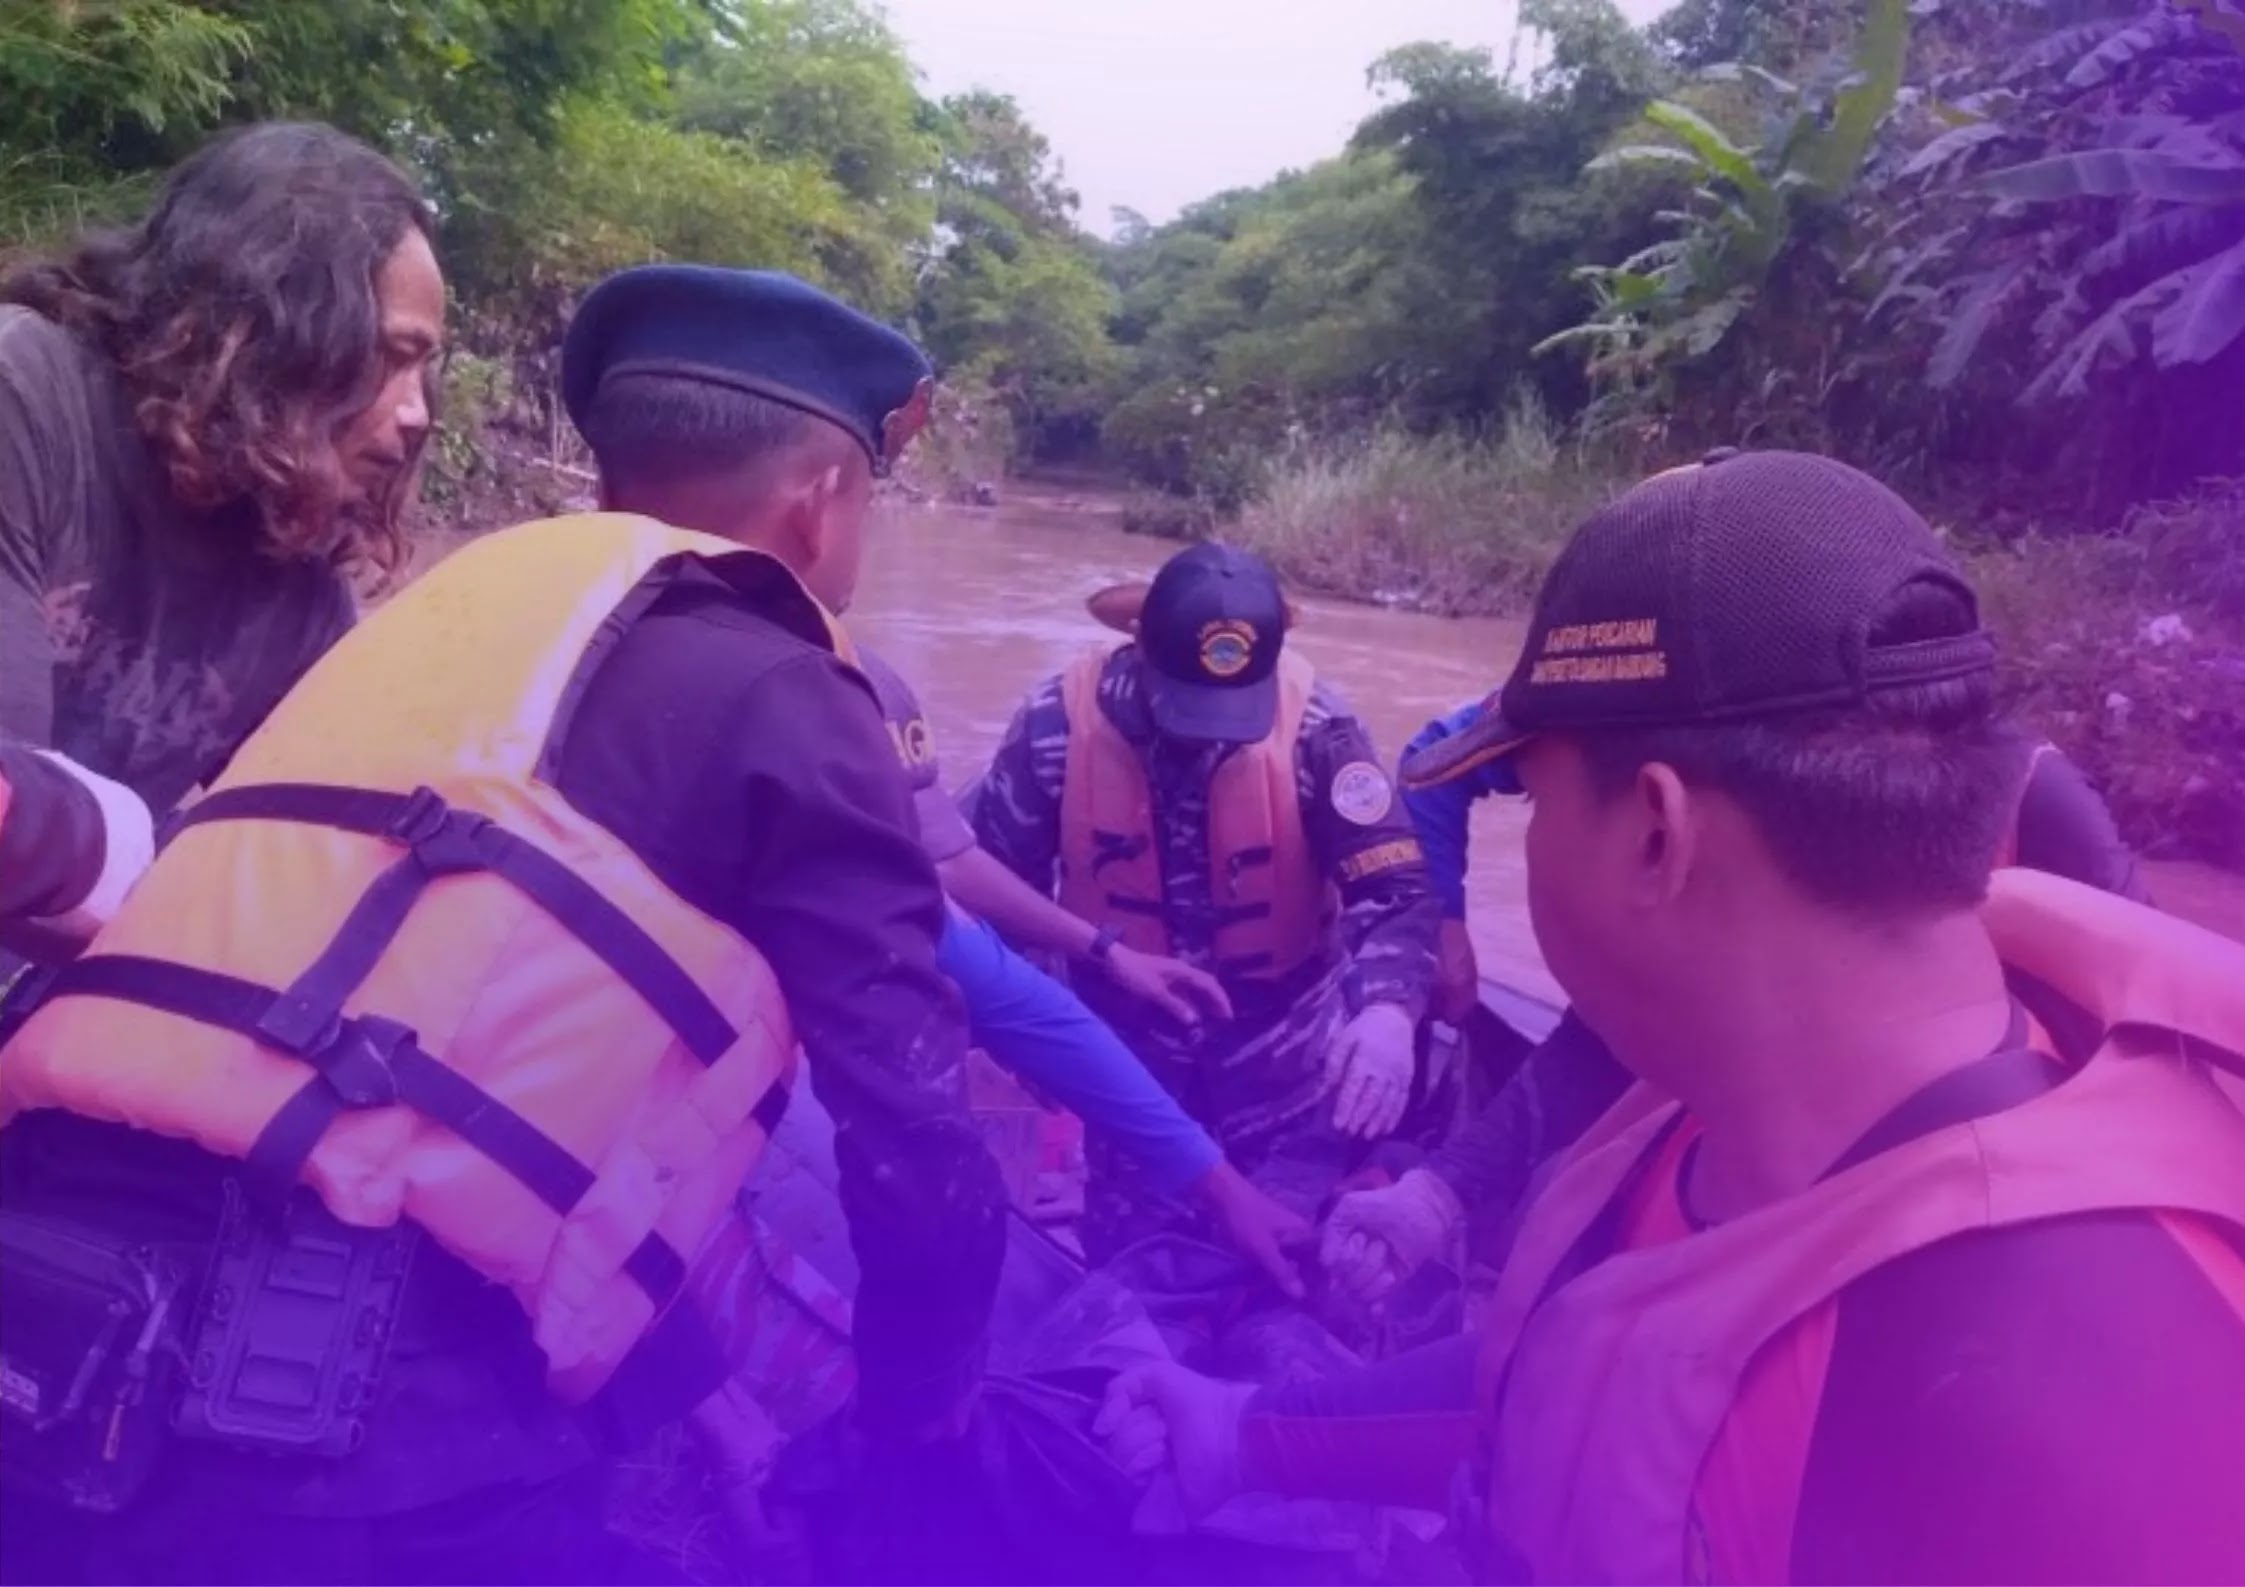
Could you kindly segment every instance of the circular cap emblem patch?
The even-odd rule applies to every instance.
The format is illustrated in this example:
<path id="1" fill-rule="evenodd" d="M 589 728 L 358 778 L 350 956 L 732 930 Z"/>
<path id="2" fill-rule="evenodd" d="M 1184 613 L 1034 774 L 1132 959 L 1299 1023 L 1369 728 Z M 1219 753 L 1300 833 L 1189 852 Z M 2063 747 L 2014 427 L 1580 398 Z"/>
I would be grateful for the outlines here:
<path id="1" fill-rule="evenodd" d="M 1209 625 L 1202 631 L 1199 655 L 1202 667 L 1211 677 L 1228 680 L 1244 672 L 1251 665 L 1257 633 L 1252 625 L 1240 620 L 1223 620 Z"/>
<path id="2" fill-rule="evenodd" d="M 1388 814 L 1392 801 L 1391 783 L 1385 773 L 1371 762 L 1357 761 L 1343 767 L 1334 775 L 1329 797 L 1336 812 L 1349 821 L 1360 826 L 1373 826 Z"/>

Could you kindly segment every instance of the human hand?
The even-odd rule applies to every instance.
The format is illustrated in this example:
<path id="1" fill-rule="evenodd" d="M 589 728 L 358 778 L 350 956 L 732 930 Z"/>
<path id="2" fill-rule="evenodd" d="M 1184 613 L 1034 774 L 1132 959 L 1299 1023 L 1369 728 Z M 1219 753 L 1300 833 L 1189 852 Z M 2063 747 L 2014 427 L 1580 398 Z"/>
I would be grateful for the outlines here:
<path id="1" fill-rule="evenodd" d="M 1441 1177 L 1425 1169 L 1412 1169 L 1393 1185 L 1343 1195 L 1327 1220 L 1320 1251 L 1321 1262 L 1334 1283 L 1359 1302 L 1376 1305 L 1425 1264 L 1443 1254 L 1463 1219 L 1463 1206 Z"/>
<path id="2" fill-rule="evenodd" d="M 1264 1271 L 1291 1300 L 1302 1300 L 1308 1291 L 1289 1249 L 1306 1249 L 1316 1244 L 1316 1231 L 1310 1222 L 1264 1193 L 1228 1162 L 1221 1162 L 1201 1181 L 1200 1189 L 1214 1219 L 1223 1230 L 1230 1244 Z"/>
<path id="3" fill-rule="evenodd" d="M 1434 1009 L 1437 1018 L 1454 1025 L 1460 1024 L 1480 1000 L 1480 979 L 1476 954 L 1466 923 L 1462 920 L 1445 919 L 1441 923 L 1438 941 Z"/>
<path id="4" fill-rule="evenodd" d="M 1333 1125 L 1344 1133 L 1374 1140 L 1393 1130 L 1408 1106 L 1414 1067 L 1414 1026 L 1408 1013 L 1394 1004 L 1376 1003 L 1363 1009 L 1339 1032 L 1328 1054 L 1327 1075 L 1338 1080 Z"/>
<path id="5" fill-rule="evenodd" d="M 1220 982 L 1213 976 L 1176 959 L 1150 954 L 1115 942 L 1102 962 L 1109 977 L 1124 990 L 1157 1006 L 1188 1027 L 1197 1026 L 1205 1013 L 1224 1019 L 1232 1018 L 1233 1008 Z"/>
<path id="6" fill-rule="evenodd" d="M 1231 1383 L 1202 1376 L 1172 1362 L 1159 1362 L 1125 1370 L 1112 1381 L 1093 1428 L 1096 1435 L 1106 1440 L 1110 1459 L 1130 1477 L 1147 1477 L 1169 1467 L 1189 1515 L 1197 1518 L 1213 1511 L 1246 1487 L 1240 1461 L 1240 1426 L 1255 1385 Z"/>

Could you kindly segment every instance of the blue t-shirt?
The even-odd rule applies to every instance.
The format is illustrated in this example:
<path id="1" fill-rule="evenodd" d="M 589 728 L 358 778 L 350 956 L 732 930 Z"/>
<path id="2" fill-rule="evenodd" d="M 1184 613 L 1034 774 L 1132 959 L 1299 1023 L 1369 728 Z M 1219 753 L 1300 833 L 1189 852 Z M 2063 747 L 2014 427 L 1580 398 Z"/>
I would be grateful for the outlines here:
<path id="1" fill-rule="evenodd" d="M 1431 886 L 1447 919 L 1462 920 L 1466 912 L 1465 878 L 1467 874 L 1470 809 L 1476 800 L 1501 791 L 1493 764 L 1472 769 L 1455 779 L 1422 789 L 1402 788 L 1401 799 L 1415 826 L 1425 855 Z M 1463 731 L 1480 718 L 1486 702 L 1477 699 L 1428 724 L 1406 747 L 1403 760 Z"/>

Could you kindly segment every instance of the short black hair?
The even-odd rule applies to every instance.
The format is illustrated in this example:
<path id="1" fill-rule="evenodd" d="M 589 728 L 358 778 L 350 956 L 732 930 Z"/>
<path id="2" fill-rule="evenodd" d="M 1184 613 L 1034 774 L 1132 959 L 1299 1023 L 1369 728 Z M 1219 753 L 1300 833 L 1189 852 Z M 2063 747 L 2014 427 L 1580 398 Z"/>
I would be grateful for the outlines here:
<path id="1" fill-rule="evenodd" d="M 1984 897 L 1996 854 L 2015 813 L 2031 746 L 1998 714 L 1991 675 L 1979 675 L 1880 691 L 1849 707 L 1706 725 L 1598 730 L 1575 735 L 1601 797 L 1619 796 L 1647 763 L 1666 763 L 1685 781 L 1724 793 L 1745 809 L 1782 870 L 1813 899 L 1869 918 L 1921 915 L 1976 907 Z M 1907 587 L 1871 627 L 1871 646 L 1937 639 L 1971 631 L 1977 617 L 1960 591 L 1927 581 Z"/>
<path id="2" fill-rule="evenodd" d="M 650 372 L 617 374 L 604 381 L 585 411 L 580 426 L 610 494 L 621 499 L 679 482 L 747 470 L 784 458 L 836 428 L 796 407 L 734 388 L 681 376 Z"/>

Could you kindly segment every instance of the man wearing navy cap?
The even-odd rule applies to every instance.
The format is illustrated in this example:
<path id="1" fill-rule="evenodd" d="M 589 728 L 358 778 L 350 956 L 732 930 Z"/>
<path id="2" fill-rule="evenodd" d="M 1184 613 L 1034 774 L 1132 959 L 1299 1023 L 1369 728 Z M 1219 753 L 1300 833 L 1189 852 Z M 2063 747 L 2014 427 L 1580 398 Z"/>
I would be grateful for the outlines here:
<path id="1" fill-rule="evenodd" d="M 1234 1016 L 1182 1026 L 1086 982 L 1083 994 L 1256 1182 L 1306 1213 L 1406 1112 L 1414 1075 L 1413 1033 L 1430 983 L 1436 914 L 1417 845 L 1366 730 L 1286 642 L 1292 615 L 1271 570 L 1258 557 L 1216 544 L 1178 553 L 1147 584 L 1102 592 L 1092 610 L 1136 641 L 1087 657 L 1030 694 L 974 796 L 972 815 L 983 845 L 1024 879 L 1101 928 L 1094 954 L 1114 946 L 1175 955 L 1216 975 Z M 1194 1215 L 1095 1139 L 1086 1217 L 1086 1248 L 1097 1258 L 1165 1227 L 1192 1227 Z"/>
<path id="2" fill-rule="evenodd" d="M 1071 989 L 1027 960 L 1013 943 L 1092 966 L 1118 990 L 1189 1025 L 1208 1017 L 1229 1017 L 1230 1003 L 1215 978 L 1179 961 L 1126 947 L 1028 885 L 982 849 L 943 782 L 933 736 L 914 690 L 885 660 L 861 648 L 859 660 L 880 701 L 914 795 L 920 833 L 953 905 L 938 962 L 962 993 L 974 1039 L 993 1059 L 1081 1117 L 1088 1130 L 1127 1155 L 1164 1194 L 1193 1193 L 1236 1249 L 1253 1260 L 1291 1296 L 1305 1288 L 1291 1251 L 1314 1238 L 1308 1221 L 1258 1191 L 1117 1036 Z"/>

